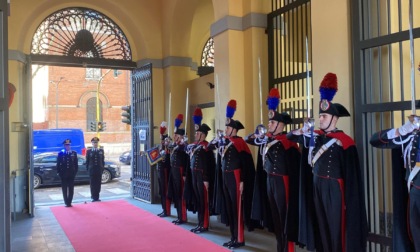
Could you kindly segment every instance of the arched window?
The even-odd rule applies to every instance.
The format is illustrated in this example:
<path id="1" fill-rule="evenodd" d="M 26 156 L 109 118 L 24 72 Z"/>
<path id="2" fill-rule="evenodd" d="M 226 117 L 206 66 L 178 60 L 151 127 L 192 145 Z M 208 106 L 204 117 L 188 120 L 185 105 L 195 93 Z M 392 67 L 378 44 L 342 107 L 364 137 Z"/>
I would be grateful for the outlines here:
<path id="1" fill-rule="evenodd" d="M 199 76 L 203 76 L 214 72 L 214 42 L 213 38 L 209 38 L 204 47 L 202 53 L 201 62 L 201 66 L 198 67 L 197 73 Z"/>
<path id="2" fill-rule="evenodd" d="M 62 64 L 64 58 L 67 58 L 66 64 L 87 67 L 95 65 L 113 65 L 117 62 L 120 67 L 124 66 L 135 67 L 136 65 L 132 60 L 131 49 L 128 41 L 124 33 L 116 23 L 105 15 L 97 11 L 91 9 L 80 7 L 69 7 L 58 11 L 45 18 L 36 30 L 32 40 L 31 53 L 33 63 L 55 62 L 58 65 Z"/>
<path id="3" fill-rule="evenodd" d="M 96 116 L 97 110 L 96 101 L 97 101 L 96 97 L 92 97 L 87 101 L 86 108 L 87 111 L 86 112 L 87 117 L 86 120 L 87 124 L 86 127 L 87 131 L 92 131 L 91 126 L 92 121 L 93 123 L 96 122 Z M 99 100 L 99 121 L 102 121 L 102 102 L 103 101 Z"/>
<path id="4" fill-rule="evenodd" d="M 214 67 L 214 42 L 213 38 L 209 38 L 204 47 L 202 53 L 201 66 L 207 66 Z"/>

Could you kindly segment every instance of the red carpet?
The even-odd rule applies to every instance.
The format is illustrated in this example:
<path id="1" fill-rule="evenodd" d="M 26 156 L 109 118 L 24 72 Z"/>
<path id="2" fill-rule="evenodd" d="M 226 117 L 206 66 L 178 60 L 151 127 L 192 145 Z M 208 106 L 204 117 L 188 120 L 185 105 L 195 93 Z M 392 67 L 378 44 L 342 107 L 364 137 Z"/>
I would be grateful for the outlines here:
<path id="1" fill-rule="evenodd" d="M 226 249 L 203 238 L 198 235 L 175 225 L 161 218 L 132 205 L 124 200 L 117 200 L 113 201 L 100 202 L 85 204 L 78 204 L 69 209 L 63 206 L 50 208 L 77 252 L 91 251 L 102 251 L 100 252 L 115 251 L 191 251 L 208 252 L 227 251 Z"/>

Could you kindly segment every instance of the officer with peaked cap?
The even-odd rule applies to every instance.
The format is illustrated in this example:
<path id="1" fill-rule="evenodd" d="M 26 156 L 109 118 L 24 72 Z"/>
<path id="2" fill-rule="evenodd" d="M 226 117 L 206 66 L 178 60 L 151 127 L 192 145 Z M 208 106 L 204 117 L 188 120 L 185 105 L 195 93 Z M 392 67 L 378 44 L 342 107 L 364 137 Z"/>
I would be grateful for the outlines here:
<path id="1" fill-rule="evenodd" d="M 179 225 L 187 222 L 187 215 L 186 202 L 183 196 L 185 179 L 186 173 L 186 169 L 188 169 L 188 160 L 189 158 L 185 151 L 186 147 L 186 143 L 184 141 L 185 129 L 180 128 L 183 121 L 183 115 L 179 114 L 175 120 L 174 126 L 174 146 L 171 147 L 170 151 L 171 173 L 173 188 L 173 199 L 175 207 L 177 211 L 177 219 L 173 221 L 174 224 Z"/>
<path id="2" fill-rule="evenodd" d="M 103 170 L 104 172 L 105 160 L 104 162 L 105 157 L 104 150 L 99 147 L 99 138 L 94 136 L 91 140 L 92 148 L 87 151 L 86 156 L 86 167 L 89 173 L 90 181 L 90 186 L 91 196 L 92 202 L 100 201 L 99 197 L 101 189 L 101 185 Z"/>
<path id="3" fill-rule="evenodd" d="M 340 117 L 351 116 L 346 108 L 340 104 L 331 102 L 337 90 L 337 76 L 332 73 L 327 73 L 322 81 L 319 89 L 321 97 L 319 108 L 319 118 L 320 130 L 314 130 L 312 135 L 309 129 L 312 127 L 306 122 L 303 128 L 289 132 L 288 138 L 309 147 L 309 155 L 308 162 L 312 165 L 313 179 L 313 195 L 304 195 L 313 199 L 315 208 L 316 220 L 320 228 L 314 231 L 321 236 L 322 249 L 318 248 L 316 250 L 329 251 L 365 251 L 367 236 L 367 222 L 362 172 L 359 162 L 358 153 L 354 142 L 352 138 L 336 127 L 337 122 Z"/>
<path id="4" fill-rule="evenodd" d="M 74 191 L 74 180 L 76 175 L 78 171 L 78 163 L 77 152 L 71 150 L 71 139 L 67 139 L 63 141 L 64 149 L 58 153 L 57 162 L 57 170 L 58 174 L 61 179 L 61 182 L 63 197 L 66 207 L 72 207 L 72 202 Z"/>
<path id="5" fill-rule="evenodd" d="M 250 212 L 252 200 L 253 186 L 255 174 L 255 169 L 253 159 L 249 147 L 243 139 L 237 135 L 238 131 L 245 128 L 239 120 L 234 120 L 233 116 L 236 110 L 236 100 L 229 100 L 226 110 L 225 136 L 219 140 L 218 147 L 218 157 L 220 161 L 216 181 L 222 184 L 223 196 L 225 200 L 225 209 L 226 213 L 222 212 L 222 219 L 224 219 L 223 214 L 226 214 L 227 222 L 229 226 L 231 237 L 229 241 L 223 243 L 223 246 L 234 249 L 245 245 L 244 232 L 244 222 L 251 231 L 254 227 L 253 223 L 250 219 Z"/>
<path id="6" fill-rule="evenodd" d="M 190 157 L 190 169 L 192 180 L 192 185 L 197 205 L 198 224 L 195 228 L 191 229 L 191 232 L 200 233 L 208 231 L 210 213 L 209 202 L 211 202 L 213 185 L 212 185 L 214 174 L 214 166 L 215 164 L 213 152 L 208 147 L 208 143 L 205 139 L 208 133 L 211 129 L 206 123 L 201 124 L 202 118 L 202 112 L 200 108 L 198 108 L 194 111 L 193 120 L 195 124 L 195 141 L 192 146 L 187 150 Z"/>
<path id="7" fill-rule="evenodd" d="M 297 242 L 298 212 L 299 180 L 300 152 L 297 144 L 287 139 L 285 129 L 286 125 L 293 122 L 289 114 L 285 112 L 279 113 L 277 111 L 280 101 L 280 95 L 278 89 L 272 88 L 267 99 L 268 111 L 268 132 L 265 141 L 258 142 L 254 140 L 259 136 L 253 135 L 246 141 L 253 145 L 262 145 L 261 156 L 263 169 L 266 173 L 266 181 L 256 180 L 256 188 L 266 189 L 265 192 L 256 191 L 254 196 L 255 202 L 259 202 L 258 198 L 262 193 L 266 193 L 268 200 L 275 233 L 277 242 L 277 251 L 289 251 L 288 249 L 294 246 L 293 242 Z M 257 183 L 266 182 L 266 186 Z M 261 209 L 265 206 L 258 205 Z"/>

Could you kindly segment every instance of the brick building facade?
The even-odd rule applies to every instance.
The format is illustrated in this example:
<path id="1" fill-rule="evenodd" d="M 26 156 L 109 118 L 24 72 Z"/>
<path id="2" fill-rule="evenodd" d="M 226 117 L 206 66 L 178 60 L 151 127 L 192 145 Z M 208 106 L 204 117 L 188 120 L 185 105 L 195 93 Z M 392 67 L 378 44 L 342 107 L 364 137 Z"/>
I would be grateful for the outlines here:
<path id="1" fill-rule="evenodd" d="M 116 70 L 84 68 L 48 66 L 44 75 L 47 76 L 42 82 L 33 80 L 33 95 L 39 95 L 36 88 L 48 82 L 48 91 L 43 100 L 43 105 L 44 111 L 34 111 L 34 114 L 39 113 L 45 113 L 44 121 L 34 122 L 33 129 L 64 128 L 81 128 L 85 134 L 85 142 L 89 143 L 91 138 L 97 134 L 96 132 L 91 129 L 90 122 L 96 121 L 96 112 L 97 94 L 99 94 L 99 101 L 100 121 L 106 122 L 106 130 L 100 133 L 101 144 L 106 145 L 112 145 L 119 144 L 126 145 L 131 143 L 130 126 L 121 122 L 121 107 L 130 104 L 130 72 L 123 70 Z M 97 92 L 99 82 L 99 92 Z"/>

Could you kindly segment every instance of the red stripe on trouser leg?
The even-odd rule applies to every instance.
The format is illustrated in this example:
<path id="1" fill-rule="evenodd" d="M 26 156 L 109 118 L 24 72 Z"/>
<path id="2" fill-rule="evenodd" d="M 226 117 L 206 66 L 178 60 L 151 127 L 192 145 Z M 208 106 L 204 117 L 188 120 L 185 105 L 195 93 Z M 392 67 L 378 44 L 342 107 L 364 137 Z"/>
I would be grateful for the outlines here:
<path id="1" fill-rule="evenodd" d="M 181 213 L 182 221 L 187 221 L 186 201 L 185 200 L 183 195 L 184 187 L 184 183 L 185 183 L 183 179 L 183 174 L 184 168 L 182 167 L 180 167 L 181 183 L 181 194 L 180 196 L 182 200 L 181 201 Z"/>
<path id="2" fill-rule="evenodd" d="M 287 176 L 282 176 L 285 188 L 285 194 L 287 207 L 288 207 L 289 199 L 289 177 Z M 289 241 L 288 242 L 288 252 L 293 252 L 295 251 L 294 247 L 294 243 Z"/>
<path id="3" fill-rule="evenodd" d="M 287 176 L 282 176 L 285 188 L 286 203 L 288 207 L 289 197 L 289 177 Z"/>
<path id="4" fill-rule="evenodd" d="M 206 188 L 203 183 L 204 191 L 204 217 L 203 226 L 204 228 L 208 228 L 209 224 L 209 213 L 208 196 L 208 192 Z"/>
<path id="5" fill-rule="evenodd" d="M 342 245 L 342 251 L 344 252 L 345 250 L 346 245 L 345 235 L 346 223 L 345 214 L 345 210 L 344 185 L 344 180 L 342 179 L 337 179 L 338 183 L 339 183 L 342 199 L 342 204 L 341 217 L 342 223 L 341 227 Z"/>
<path id="6" fill-rule="evenodd" d="M 242 212 L 242 208 L 241 193 L 239 189 L 241 180 L 240 181 L 241 174 L 241 170 L 239 169 L 234 170 L 234 171 L 236 183 L 237 201 L 237 206 L 238 226 L 238 233 L 237 242 L 242 243 L 240 242 L 244 242 L 244 224 Z"/>

